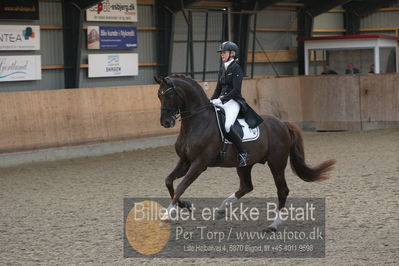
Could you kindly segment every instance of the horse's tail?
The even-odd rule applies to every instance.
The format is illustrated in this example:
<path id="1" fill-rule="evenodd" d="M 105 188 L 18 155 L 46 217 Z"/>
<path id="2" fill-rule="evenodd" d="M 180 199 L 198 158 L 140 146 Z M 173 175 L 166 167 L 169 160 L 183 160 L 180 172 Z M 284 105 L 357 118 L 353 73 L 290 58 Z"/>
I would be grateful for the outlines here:
<path id="1" fill-rule="evenodd" d="M 304 152 L 303 139 L 301 132 L 298 126 L 289 122 L 285 122 L 288 128 L 291 138 L 290 157 L 290 161 L 291 167 L 294 172 L 298 176 L 303 180 L 307 182 L 319 181 L 324 180 L 329 178 L 326 173 L 332 170 L 333 166 L 336 162 L 336 160 L 332 159 L 323 162 L 317 166 L 313 167 L 306 165 Z"/>

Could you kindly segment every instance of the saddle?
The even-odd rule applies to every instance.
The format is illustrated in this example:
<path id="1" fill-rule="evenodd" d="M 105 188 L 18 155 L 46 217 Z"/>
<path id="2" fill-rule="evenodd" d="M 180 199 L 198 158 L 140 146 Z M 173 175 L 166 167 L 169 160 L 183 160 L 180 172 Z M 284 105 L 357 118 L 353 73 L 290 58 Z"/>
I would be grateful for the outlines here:
<path id="1" fill-rule="evenodd" d="M 213 165 L 214 166 L 221 164 L 223 162 L 226 155 L 226 152 L 228 145 L 232 144 L 225 129 L 225 113 L 224 109 L 214 106 L 219 130 L 223 144 L 222 150 L 221 150 L 219 155 L 216 159 Z M 259 127 L 251 129 L 243 117 L 239 115 L 235 122 L 233 126 L 238 133 L 243 143 L 244 142 L 256 141 L 259 137 L 260 133 Z"/>
<path id="2" fill-rule="evenodd" d="M 242 141 L 243 142 L 256 141 L 259 137 L 259 127 L 258 127 L 251 129 L 247 123 L 244 118 L 243 118 L 239 115 L 235 122 L 233 126 L 239 134 Z M 231 144 L 231 143 L 227 135 L 224 124 L 225 124 L 225 113 L 224 109 L 214 106 L 219 129 L 222 139 L 223 143 Z"/>
<path id="3" fill-rule="evenodd" d="M 225 110 L 221 108 L 217 108 L 216 111 L 218 119 L 218 126 L 222 133 L 222 139 L 230 141 L 228 137 L 228 135 L 225 129 L 225 118 L 226 120 Z M 237 118 L 233 125 L 233 128 L 237 130 L 235 131 L 238 132 L 241 139 L 242 139 L 244 135 L 243 130 L 241 125 L 238 121 L 238 119 Z"/>

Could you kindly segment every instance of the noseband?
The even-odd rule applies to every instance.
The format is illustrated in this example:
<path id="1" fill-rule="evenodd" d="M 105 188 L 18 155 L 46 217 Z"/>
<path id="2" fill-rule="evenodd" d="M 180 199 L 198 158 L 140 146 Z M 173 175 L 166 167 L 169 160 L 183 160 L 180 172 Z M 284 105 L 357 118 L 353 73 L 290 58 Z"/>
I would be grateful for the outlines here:
<path id="1" fill-rule="evenodd" d="M 211 104 L 205 105 L 200 107 L 193 112 L 189 111 L 182 111 L 180 106 L 177 103 L 177 107 L 166 106 L 162 105 L 160 110 L 167 111 L 171 111 L 173 112 L 171 116 L 174 120 L 179 119 L 179 121 L 193 116 L 203 111 L 207 108 L 211 106 Z M 162 96 L 166 95 L 170 93 L 174 93 L 173 96 L 175 97 L 175 101 L 178 102 L 179 98 L 183 102 L 183 98 L 180 92 L 177 90 L 175 85 L 173 81 L 170 77 L 165 77 L 164 80 L 165 80 L 168 87 L 167 89 L 161 92 L 158 92 L 158 96 Z M 184 114 L 188 114 L 188 115 L 183 117 Z M 177 116 L 180 115 L 180 117 Z"/>
<path id="2" fill-rule="evenodd" d="M 182 99 L 182 97 L 180 94 L 177 90 L 172 79 L 169 77 L 165 77 L 164 80 L 165 80 L 168 87 L 167 89 L 161 92 L 158 92 L 158 96 L 164 96 L 172 92 L 175 99 L 175 101 L 178 101 L 178 98 Z M 173 112 L 172 116 L 175 120 L 177 118 L 176 116 L 181 113 L 179 104 L 177 104 L 177 107 L 164 106 L 164 105 L 161 106 L 161 110 L 167 111 L 171 111 Z"/>

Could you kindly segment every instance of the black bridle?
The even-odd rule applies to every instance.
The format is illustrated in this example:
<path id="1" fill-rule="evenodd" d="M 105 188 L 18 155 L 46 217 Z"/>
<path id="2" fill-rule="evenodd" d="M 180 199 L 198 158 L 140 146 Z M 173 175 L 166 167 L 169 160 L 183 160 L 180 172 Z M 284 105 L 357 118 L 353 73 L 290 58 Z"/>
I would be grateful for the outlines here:
<path id="1" fill-rule="evenodd" d="M 205 105 L 200 107 L 193 111 L 194 112 L 190 111 L 181 110 L 181 107 L 178 100 L 183 101 L 183 98 L 180 92 L 177 90 L 175 85 L 173 81 L 170 77 L 165 77 L 164 80 L 166 81 L 167 89 L 163 91 L 158 91 L 158 96 L 164 96 L 170 93 L 172 93 L 175 98 L 175 102 L 177 102 L 177 107 L 174 107 L 161 105 L 161 110 L 166 111 L 172 111 L 171 117 L 175 120 L 179 119 L 179 121 L 181 121 L 188 118 L 198 114 L 205 110 L 211 106 L 211 104 Z M 184 114 L 189 114 L 187 115 Z"/>

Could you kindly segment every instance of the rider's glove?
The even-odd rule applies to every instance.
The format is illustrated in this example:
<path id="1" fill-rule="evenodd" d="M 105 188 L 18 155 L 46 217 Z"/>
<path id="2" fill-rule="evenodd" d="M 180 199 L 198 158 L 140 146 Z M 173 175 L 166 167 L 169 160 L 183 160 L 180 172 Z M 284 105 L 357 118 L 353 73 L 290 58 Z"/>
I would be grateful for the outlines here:
<path id="1" fill-rule="evenodd" d="M 221 105 L 222 103 L 220 99 L 218 98 L 216 99 L 212 99 L 210 102 L 215 105 Z"/>

